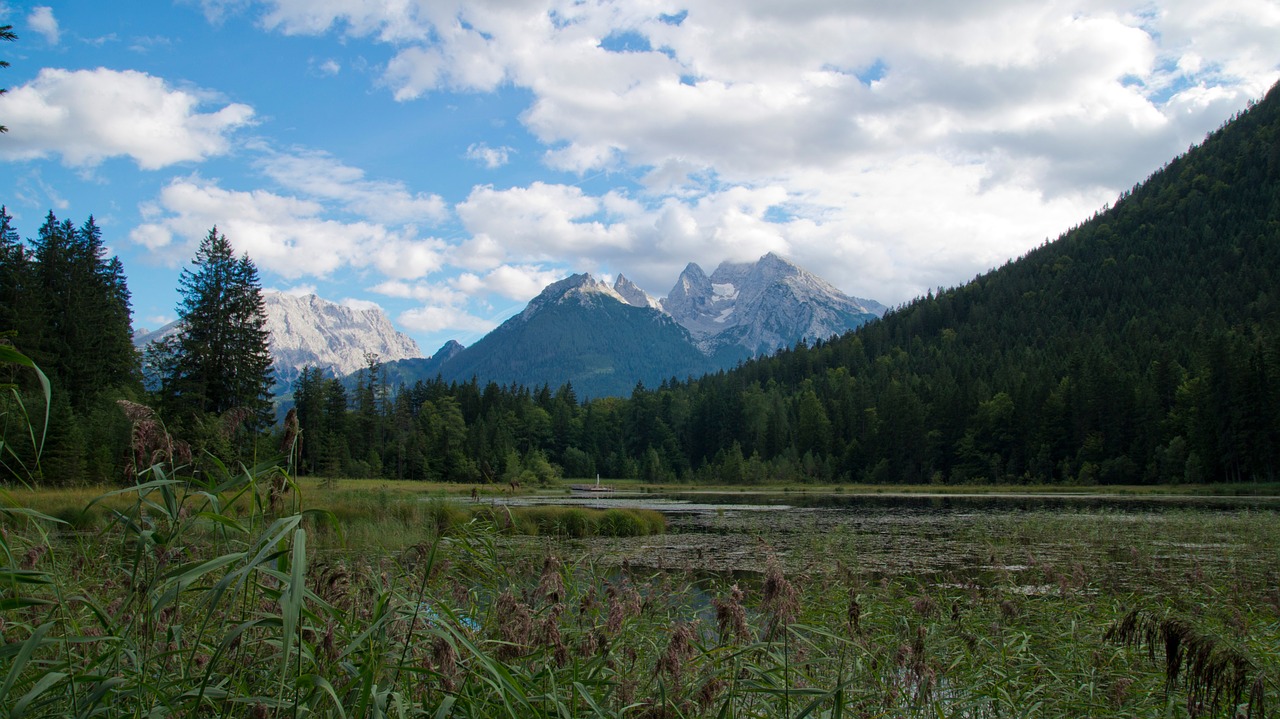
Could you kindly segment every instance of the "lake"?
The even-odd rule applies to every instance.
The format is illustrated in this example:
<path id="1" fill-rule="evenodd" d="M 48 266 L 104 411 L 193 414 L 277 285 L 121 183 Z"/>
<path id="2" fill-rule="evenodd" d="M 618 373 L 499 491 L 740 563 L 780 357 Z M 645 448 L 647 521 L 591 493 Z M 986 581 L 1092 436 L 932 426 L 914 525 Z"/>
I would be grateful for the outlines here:
<path id="1" fill-rule="evenodd" d="M 1093 576 L 1107 575 L 1118 588 L 1131 583 L 1124 578 L 1143 576 L 1137 565 L 1175 574 L 1195 574 L 1248 566 L 1275 573 L 1280 552 L 1280 497 L 1239 497 L 1024 494 L 945 495 L 784 492 L 692 492 L 616 493 L 600 496 L 538 496 L 521 498 L 513 503 L 645 508 L 661 510 L 670 522 L 667 535 L 611 540 L 595 538 L 570 543 L 573 551 L 605 564 L 723 572 L 759 573 L 770 556 L 779 558 L 791 571 L 830 571 L 838 568 L 865 578 L 910 577 L 926 583 L 1002 582 L 1032 588 L 1043 584 L 1044 567 Z M 1018 576 L 1037 577 L 1020 585 Z"/>

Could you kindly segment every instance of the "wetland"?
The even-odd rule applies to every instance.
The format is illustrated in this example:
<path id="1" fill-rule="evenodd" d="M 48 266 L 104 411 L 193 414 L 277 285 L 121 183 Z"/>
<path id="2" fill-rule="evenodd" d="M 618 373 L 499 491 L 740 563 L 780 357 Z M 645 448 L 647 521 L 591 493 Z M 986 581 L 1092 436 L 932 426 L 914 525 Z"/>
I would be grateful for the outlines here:
<path id="1" fill-rule="evenodd" d="M 21 567 L 6 583 L 2 689 L 25 716 L 93 715 L 574 717 L 1117 716 L 1137 717 L 1264 716 L 1280 690 L 1280 501 L 1266 497 L 1127 496 L 993 493 L 979 495 L 644 491 L 581 497 L 564 492 L 448 496 L 366 485 L 334 490 L 299 486 L 282 507 L 269 502 L 271 482 L 247 475 L 214 485 L 163 477 L 95 501 L 97 521 L 60 524 L 23 511 L 5 514 L 6 544 Z M 578 531 L 566 518 L 606 517 L 634 516 L 644 533 Z"/>

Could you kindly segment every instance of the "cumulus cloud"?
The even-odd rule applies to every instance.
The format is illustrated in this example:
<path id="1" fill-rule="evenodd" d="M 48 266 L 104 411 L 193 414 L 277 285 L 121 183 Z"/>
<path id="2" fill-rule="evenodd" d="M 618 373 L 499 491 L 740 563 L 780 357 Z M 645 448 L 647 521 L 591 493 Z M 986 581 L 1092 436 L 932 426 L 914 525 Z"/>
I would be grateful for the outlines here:
<path id="1" fill-rule="evenodd" d="M 229 133 L 252 122 L 254 110 L 245 104 L 231 103 L 207 113 L 199 110 L 211 102 L 205 93 L 171 88 L 163 79 L 135 71 L 116 71 L 103 68 L 74 71 L 46 68 L 32 81 L 0 97 L 0 113 L 10 130 L 0 150 L 0 159 L 25 160 L 57 155 L 67 166 L 91 168 L 112 157 L 128 157 L 144 170 L 155 170 L 178 163 L 198 161 L 229 151 Z"/>
<path id="2" fill-rule="evenodd" d="M 489 169 L 495 169 L 505 165 L 509 162 L 513 149 L 505 146 L 494 148 L 484 143 L 475 143 L 468 147 L 466 157 L 482 164 Z"/>
<path id="3" fill-rule="evenodd" d="M 347 297 L 339 301 L 339 304 L 358 311 L 367 311 L 374 310 L 380 312 L 384 311 L 382 307 L 379 303 L 373 301 L 356 298 Z"/>
<path id="4" fill-rule="evenodd" d="M 207 6 L 255 7 L 262 28 L 288 34 L 333 33 L 385 42 L 393 53 L 378 81 L 401 102 L 450 91 L 487 92 L 510 84 L 530 94 L 520 121 L 541 145 L 543 163 L 554 169 L 624 178 L 612 192 L 550 182 L 476 187 L 454 209 L 466 237 L 434 248 L 431 260 L 465 271 L 448 290 L 469 298 L 491 293 L 515 299 L 554 270 L 622 271 L 654 294 L 665 294 L 685 261 L 750 260 L 768 251 L 784 253 L 850 292 L 897 303 L 937 285 L 952 285 L 1022 252 L 1082 219 L 1264 92 L 1280 75 L 1280 7 L 1270 0 L 1117 2 L 1077 0 L 892 3 L 725 1 L 571 2 L 567 0 L 494 0 L 370 3 L 353 0 L 205 0 Z M 437 309 L 413 315 L 421 327 L 467 317 L 465 300 L 432 298 L 406 277 L 396 288 Z M 468 149 L 467 158 L 495 168 L 510 158 L 479 142 Z"/>
<path id="5" fill-rule="evenodd" d="M 29 25 L 31 29 L 43 36 L 50 45 L 58 45 L 60 38 L 60 31 L 57 19 L 55 18 L 51 7 L 45 6 L 38 6 L 33 8 L 27 19 Z"/>
<path id="6" fill-rule="evenodd" d="M 276 292 L 296 297 L 304 297 L 310 295 L 316 294 L 317 288 L 314 284 L 307 283 L 303 284 L 299 284 L 286 288 L 262 288 L 267 292 Z"/>
<path id="7" fill-rule="evenodd" d="M 409 329 L 422 332 L 459 331 L 481 334 L 488 332 L 497 326 L 497 322 L 472 314 L 461 308 L 453 306 L 425 306 L 408 310 L 397 315 L 397 321 Z"/>
<path id="8" fill-rule="evenodd" d="M 483 317 L 475 312 L 475 307 L 489 307 L 487 298 L 496 296 L 510 300 L 522 305 L 534 297 L 549 284 L 563 278 L 567 273 L 563 270 L 534 265 L 519 265 L 503 264 L 483 273 L 464 272 L 443 282 L 410 282 L 390 280 L 371 287 L 371 291 L 393 298 L 413 300 L 424 304 L 399 314 L 397 320 L 410 329 L 422 332 L 459 332 L 474 335 L 485 333 L 497 326 L 506 312 L 490 313 L 493 317 Z"/>
<path id="9" fill-rule="evenodd" d="M 605 210 L 603 201 L 573 186 L 535 182 L 528 186 L 499 190 L 489 186 L 478 186 L 454 209 L 468 231 L 472 236 L 494 238 L 508 255 L 521 259 L 545 261 L 590 254 L 607 247 L 618 249 L 630 246 L 631 238 L 622 225 L 595 218 Z"/>
<path id="10" fill-rule="evenodd" d="M 198 240 L 215 224 L 240 252 L 247 252 L 259 267 L 291 280 L 303 277 L 324 277 L 341 268 L 375 266 L 382 271 L 402 277 L 415 277 L 430 270 L 434 263 L 429 243 L 419 252 L 413 236 L 369 221 L 342 222 L 326 218 L 322 203 L 259 190 L 250 192 L 224 189 L 215 183 L 196 176 L 174 180 L 162 190 L 158 199 L 142 208 L 145 222 L 133 230 L 129 238 L 174 264 L 186 261 Z"/>

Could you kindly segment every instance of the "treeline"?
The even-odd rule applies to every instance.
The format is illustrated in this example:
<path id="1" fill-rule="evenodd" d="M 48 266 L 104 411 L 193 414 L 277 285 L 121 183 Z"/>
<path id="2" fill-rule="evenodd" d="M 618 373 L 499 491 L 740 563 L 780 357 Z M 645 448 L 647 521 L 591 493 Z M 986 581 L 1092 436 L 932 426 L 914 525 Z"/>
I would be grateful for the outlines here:
<path id="1" fill-rule="evenodd" d="M 844 337 L 791 350 L 696 380 L 637 389 L 629 399 L 577 402 L 571 387 L 540 390 L 438 381 L 387 390 L 372 366 L 349 413 L 335 383 L 308 374 L 299 405 L 310 467 L 320 472 L 466 481 L 519 477 L 524 465 L 546 459 L 573 477 L 603 476 L 692 481 L 752 482 L 804 480 L 885 483 L 1123 483 L 1276 481 L 1280 456 L 1280 90 L 1261 101 L 1076 229 L 961 287 L 931 293 Z"/>
<path id="2" fill-rule="evenodd" d="M 270 364 L 264 309 L 256 268 L 247 257 L 235 258 L 228 240 L 213 229 L 200 245 L 192 264 L 180 277 L 179 331 L 147 347 L 145 364 L 132 342 L 130 296 L 120 258 L 106 256 L 101 231 L 91 216 L 79 227 L 50 213 L 34 238 L 23 242 L 5 208 L 0 208 L 0 339 L 33 360 L 47 376 L 52 387 L 47 407 L 44 387 L 24 368 L 5 365 L 0 387 L 0 480 L 42 485 L 117 482 L 134 475 L 153 459 L 192 461 L 196 463 L 250 461 L 272 441 L 261 432 L 272 423 Z M 151 422 L 147 431 L 133 425 L 141 411 Z M 141 374 L 144 363 L 150 379 L 146 388 Z"/>

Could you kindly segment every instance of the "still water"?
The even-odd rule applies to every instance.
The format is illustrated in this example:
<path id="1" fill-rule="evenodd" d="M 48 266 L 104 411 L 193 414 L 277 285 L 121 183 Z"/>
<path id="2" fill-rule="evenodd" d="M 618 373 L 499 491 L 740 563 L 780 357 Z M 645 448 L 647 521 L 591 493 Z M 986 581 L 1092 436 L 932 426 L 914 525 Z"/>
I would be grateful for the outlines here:
<path id="1" fill-rule="evenodd" d="M 1261 572 L 1280 572 L 1280 497 L 1125 496 L 1012 494 L 994 495 L 905 495 L 834 493 L 675 492 L 662 494 L 615 494 L 588 497 L 556 496 L 529 498 L 526 502 L 657 509 L 668 518 L 668 534 L 622 540 L 590 539 L 577 541 L 574 548 L 599 562 L 662 569 L 756 573 L 773 557 L 793 571 L 823 573 L 836 571 L 870 578 L 909 576 L 927 582 L 959 582 L 1016 577 L 1029 570 L 1051 566 L 1062 572 L 1125 574 L 1125 569 L 1139 564 L 1169 572 L 1201 573 L 1249 562 Z"/>

